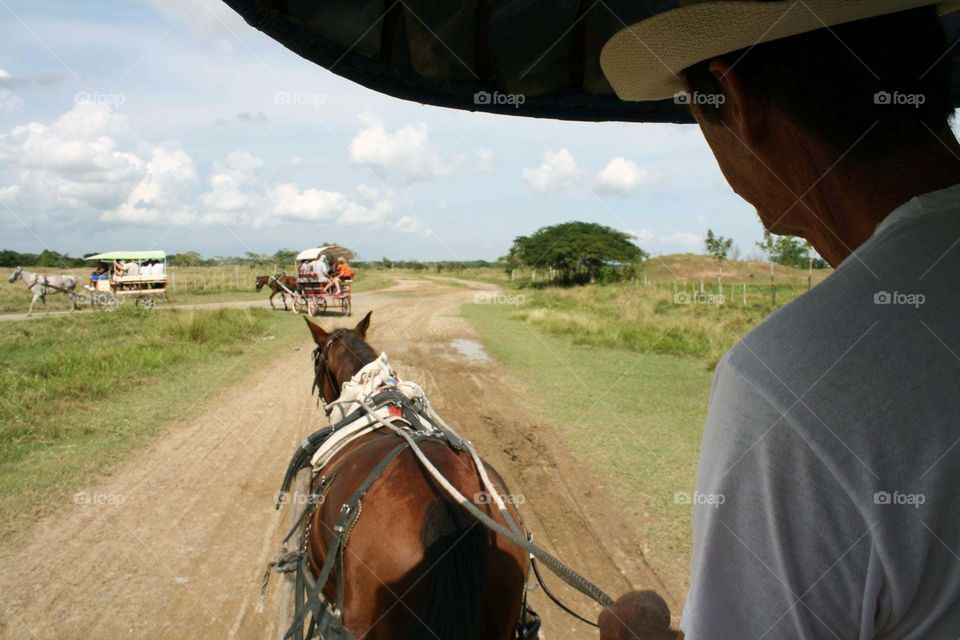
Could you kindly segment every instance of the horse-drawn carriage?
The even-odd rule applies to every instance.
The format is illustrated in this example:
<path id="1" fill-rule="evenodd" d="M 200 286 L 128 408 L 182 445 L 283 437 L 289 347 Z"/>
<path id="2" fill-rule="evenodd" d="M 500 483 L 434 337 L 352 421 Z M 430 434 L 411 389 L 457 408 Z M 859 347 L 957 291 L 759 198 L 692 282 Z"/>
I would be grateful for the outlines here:
<path id="1" fill-rule="evenodd" d="M 319 247 L 306 249 L 296 256 L 297 285 L 293 297 L 293 309 L 297 312 L 305 312 L 311 316 L 320 316 L 330 307 L 338 307 L 342 315 L 347 316 L 352 313 L 352 278 L 340 278 L 339 283 L 339 291 L 337 291 L 328 273 L 319 273 L 325 269 L 329 272 L 329 267 L 340 258 L 352 259 L 354 254 L 345 248 L 334 245 L 327 245 Z M 322 268 L 316 265 L 322 264 L 328 265 Z"/>
<path id="2" fill-rule="evenodd" d="M 159 250 L 149 251 L 115 251 L 90 256 L 84 259 L 100 264 L 95 272 L 91 274 L 90 281 L 85 287 L 92 306 L 104 310 L 114 308 L 124 299 L 133 298 L 138 307 L 153 309 L 161 301 L 165 301 L 167 289 L 166 260 L 166 252 Z"/>

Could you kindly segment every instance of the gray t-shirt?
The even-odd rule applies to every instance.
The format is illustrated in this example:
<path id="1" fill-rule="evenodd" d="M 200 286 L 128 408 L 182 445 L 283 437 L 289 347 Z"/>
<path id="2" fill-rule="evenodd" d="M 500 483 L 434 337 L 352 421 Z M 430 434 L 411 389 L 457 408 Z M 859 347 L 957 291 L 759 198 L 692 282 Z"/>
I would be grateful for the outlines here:
<path id="1" fill-rule="evenodd" d="M 825 282 L 776 312 L 729 351 L 717 366 L 702 445 L 693 514 L 694 543 L 691 584 L 681 624 L 688 640 L 830 639 L 935 639 L 960 637 L 960 185 L 913 199 L 886 218 L 873 237 L 844 262 Z"/>

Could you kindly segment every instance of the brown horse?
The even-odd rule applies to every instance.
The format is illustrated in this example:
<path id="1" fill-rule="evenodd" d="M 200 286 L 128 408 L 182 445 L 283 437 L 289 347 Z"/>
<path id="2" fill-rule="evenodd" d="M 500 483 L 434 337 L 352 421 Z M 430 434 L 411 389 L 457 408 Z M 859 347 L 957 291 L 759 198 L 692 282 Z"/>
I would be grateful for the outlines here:
<path id="1" fill-rule="evenodd" d="M 362 499 L 360 516 L 351 530 L 343 554 L 343 581 L 345 592 L 342 623 L 355 637 L 367 640 L 509 640 L 517 636 L 529 559 L 524 551 L 492 533 L 447 496 L 425 472 L 409 448 L 390 461 Z M 341 510 L 367 476 L 403 440 L 397 435 L 383 428 L 360 438 L 331 459 L 320 474 L 330 479 L 321 503 L 308 519 L 307 555 L 313 574 L 317 575 L 333 540 L 333 529 Z M 318 349 L 314 364 L 319 389 L 327 403 L 337 400 L 343 384 L 364 366 L 376 359 L 376 353 L 364 339 L 370 322 L 370 313 L 353 329 L 328 332 L 307 320 Z M 471 456 L 442 442 L 424 441 L 420 447 L 435 467 L 465 496 L 482 496 L 483 488 Z M 498 510 L 480 497 L 478 507 L 502 524 L 506 524 Z M 336 591 L 335 570 L 322 591 L 328 602 L 334 602 Z M 506 487 L 493 469 L 486 466 L 498 492 L 506 496 Z M 508 506 L 514 521 L 521 521 L 513 506 Z"/>
<path id="2" fill-rule="evenodd" d="M 288 310 L 286 298 L 287 293 L 281 286 L 281 282 L 290 292 L 295 291 L 297 285 L 297 281 L 296 277 L 286 275 L 282 273 L 277 274 L 256 276 L 255 289 L 258 293 L 264 286 L 269 286 L 272 292 L 269 298 L 271 308 L 275 309 L 273 299 L 275 295 L 280 294 L 284 306 L 284 310 Z"/>

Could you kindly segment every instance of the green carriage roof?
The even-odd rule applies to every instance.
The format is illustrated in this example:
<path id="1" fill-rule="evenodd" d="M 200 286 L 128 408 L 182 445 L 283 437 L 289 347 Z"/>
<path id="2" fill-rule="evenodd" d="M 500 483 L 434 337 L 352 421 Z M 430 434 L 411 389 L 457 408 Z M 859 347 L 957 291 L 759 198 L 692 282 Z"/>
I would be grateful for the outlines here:
<path id="1" fill-rule="evenodd" d="M 164 260 L 167 254 L 161 250 L 149 250 L 147 251 L 116 251 L 103 253 L 86 257 L 85 260 Z"/>

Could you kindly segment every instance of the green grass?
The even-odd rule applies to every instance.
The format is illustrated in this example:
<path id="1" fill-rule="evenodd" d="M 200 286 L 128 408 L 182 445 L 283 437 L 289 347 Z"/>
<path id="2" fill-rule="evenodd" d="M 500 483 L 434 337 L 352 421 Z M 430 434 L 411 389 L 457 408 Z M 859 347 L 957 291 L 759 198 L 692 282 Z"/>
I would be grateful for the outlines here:
<path id="1" fill-rule="evenodd" d="M 510 308 L 502 305 L 466 305 L 461 312 L 479 332 L 487 350 L 507 367 L 513 378 L 523 386 L 523 396 L 533 403 L 531 410 L 546 419 L 567 450 L 586 465 L 602 484 L 611 488 L 620 502 L 617 509 L 632 513 L 644 524 L 637 534 L 653 567 L 674 575 L 687 575 L 690 546 L 690 506 L 676 504 L 675 493 L 693 491 L 700 439 L 712 374 L 696 359 L 657 354 L 640 355 L 630 350 L 579 346 L 562 336 L 551 335 L 512 319 Z"/>
<path id="2" fill-rule="evenodd" d="M 22 321 L 0 323 L 0 539 L 6 540 L 39 515 L 61 504 L 79 483 L 122 462 L 131 451 L 148 444 L 175 416 L 182 419 L 199 408 L 197 401 L 224 388 L 301 337 L 302 321 L 290 314 L 273 313 L 265 310 L 233 309 L 194 312 L 173 310 L 163 314 L 124 307 L 115 312 L 50 318 L 42 322 Z"/>
<path id="3" fill-rule="evenodd" d="M 760 286 L 748 286 L 747 303 L 743 304 L 742 289 L 736 287 L 732 295 L 729 285 L 724 285 L 724 304 L 696 302 L 696 290 L 691 286 L 674 292 L 671 286 L 647 287 L 637 283 L 619 284 L 521 290 L 525 302 L 512 313 L 512 318 L 548 333 L 565 337 L 576 344 L 623 349 L 636 352 L 685 356 L 702 359 L 711 370 L 725 351 L 772 311 L 770 289 Z M 779 286 L 777 294 L 778 307 L 805 291 L 805 286 Z M 706 288 L 707 295 L 716 290 L 716 284 Z"/>

